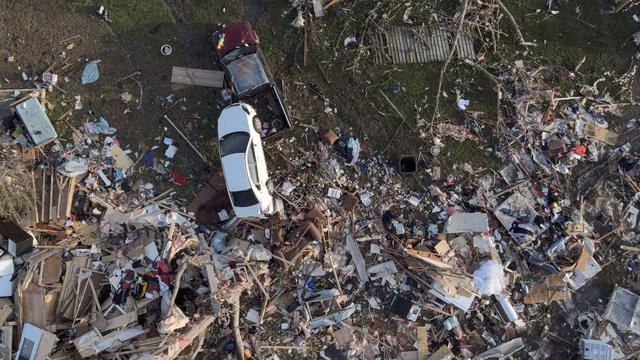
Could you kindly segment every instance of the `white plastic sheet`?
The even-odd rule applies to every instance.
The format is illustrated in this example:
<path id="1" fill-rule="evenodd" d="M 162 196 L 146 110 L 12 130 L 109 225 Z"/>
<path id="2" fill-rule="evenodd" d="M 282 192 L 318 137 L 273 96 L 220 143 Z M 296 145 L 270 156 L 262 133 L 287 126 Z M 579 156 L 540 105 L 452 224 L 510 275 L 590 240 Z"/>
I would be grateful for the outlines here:
<path id="1" fill-rule="evenodd" d="M 492 260 L 487 260 L 473 274 L 474 286 L 479 294 L 487 296 L 500 294 L 504 290 L 505 284 L 504 271 L 501 264 Z"/>

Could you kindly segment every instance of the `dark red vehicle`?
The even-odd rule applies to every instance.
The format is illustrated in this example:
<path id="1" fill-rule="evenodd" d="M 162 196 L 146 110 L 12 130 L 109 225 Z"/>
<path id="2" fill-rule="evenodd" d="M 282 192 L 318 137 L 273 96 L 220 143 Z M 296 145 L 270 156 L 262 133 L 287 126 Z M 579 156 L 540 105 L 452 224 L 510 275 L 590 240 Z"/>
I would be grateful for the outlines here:
<path id="1" fill-rule="evenodd" d="M 215 49 L 215 59 L 221 70 L 225 72 L 225 82 L 231 93 L 230 103 L 241 102 L 252 106 L 255 110 L 262 123 L 261 137 L 265 138 L 276 134 L 292 127 L 291 122 L 287 111 L 273 77 L 269 70 L 263 55 L 259 47 L 259 39 L 249 23 L 242 22 L 230 25 L 225 28 L 214 33 L 213 38 Z"/>

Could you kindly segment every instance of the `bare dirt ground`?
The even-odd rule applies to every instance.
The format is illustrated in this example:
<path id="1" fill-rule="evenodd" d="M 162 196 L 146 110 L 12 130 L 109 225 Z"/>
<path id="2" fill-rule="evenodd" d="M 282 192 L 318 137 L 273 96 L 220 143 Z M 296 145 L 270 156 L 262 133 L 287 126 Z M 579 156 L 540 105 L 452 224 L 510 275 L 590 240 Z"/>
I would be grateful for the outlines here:
<path id="1" fill-rule="evenodd" d="M 166 99 L 186 101 L 171 112 L 191 139 L 215 161 L 215 131 L 216 117 L 222 103 L 216 91 L 208 88 L 195 88 L 173 91 L 170 84 L 171 67 L 175 65 L 199 68 L 212 68 L 210 34 L 224 23 L 243 19 L 252 21 L 262 39 L 264 51 L 277 78 L 282 81 L 283 91 L 292 114 L 299 123 L 327 127 L 339 127 L 361 138 L 365 152 L 373 150 L 383 152 L 392 161 L 402 154 L 425 153 L 428 145 L 419 139 L 415 124 L 416 118 L 430 118 L 440 64 L 393 66 L 377 66 L 365 55 L 357 65 L 353 60 L 359 50 L 341 45 L 346 36 L 367 37 L 357 32 L 360 23 L 370 4 L 363 2 L 349 11 L 337 11 L 310 24 L 318 38 L 310 41 L 308 65 L 303 67 L 303 31 L 289 25 L 294 16 L 286 0 L 229 2 L 176 0 L 102 1 L 113 23 L 107 23 L 95 14 L 95 1 L 9 1 L 0 10 L 0 70 L 3 88 L 29 87 L 30 81 L 22 81 L 21 71 L 30 76 L 38 75 L 64 53 L 67 57 L 81 59 L 100 59 L 101 80 L 85 87 L 79 83 L 81 67 L 77 67 L 60 86 L 67 93 L 55 92 L 51 95 L 71 104 L 74 96 L 80 95 L 85 108 L 75 112 L 69 120 L 74 126 L 103 115 L 119 132 L 118 137 L 138 154 L 154 145 L 165 133 L 179 141 L 177 134 L 159 118 L 165 108 L 173 104 Z M 605 4 L 580 5 L 581 21 L 575 19 L 576 5 L 564 1 L 557 16 L 534 14 L 542 4 L 511 6 L 523 29 L 524 36 L 539 43 L 538 48 L 520 49 L 507 34 L 501 39 L 499 53 L 504 62 L 511 62 L 526 55 L 541 63 L 553 64 L 554 81 L 564 82 L 566 73 L 587 55 L 580 81 L 590 78 L 594 80 L 604 72 L 621 73 L 626 71 L 633 52 L 631 41 L 625 41 L 634 27 L 629 17 L 599 15 Z M 472 101 L 471 108 L 483 112 L 483 120 L 490 121 L 495 114 L 495 97 L 487 80 L 464 65 L 452 66 L 445 80 L 444 89 L 459 89 Z M 464 159 L 479 167 L 498 161 L 487 151 L 475 151 L 476 143 L 447 141 L 444 156 L 444 166 Z M 197 181 L 208 169 L 200 163 L 186 144 L 182 145 L 173 166 L 195 179 L 192 189 L 197 188 Z M 119 97 L 124 91 L 132 93 L 139 102 L 139 89 L 133 80 L 117 80 L 140 70 L 144 93 L 141 109 L 137 111 L 137 104 L 124 104 Z M 455 97 L 442 98 L 440 110 L 444 118 L 459 123 L 464 119 L 455 109 Z M 381 96 L 381 92 L 387 94 L 405 116 L 406 126 Z M 170 56 L 161 56 L 159 50 L 163 44 L 170 44 L 174 50 Z M 324 113 L 326 103 L 338 110 L 337 114 Z M 61 106 L 52 110 L 53 118 L 67 110 Z M 55 124 L 63 134 L 71 131 L 63 124 Z M 71 42 L 60 42 L 77 35 Z M 19 13 L 21 21 L 12 21 Z"/>

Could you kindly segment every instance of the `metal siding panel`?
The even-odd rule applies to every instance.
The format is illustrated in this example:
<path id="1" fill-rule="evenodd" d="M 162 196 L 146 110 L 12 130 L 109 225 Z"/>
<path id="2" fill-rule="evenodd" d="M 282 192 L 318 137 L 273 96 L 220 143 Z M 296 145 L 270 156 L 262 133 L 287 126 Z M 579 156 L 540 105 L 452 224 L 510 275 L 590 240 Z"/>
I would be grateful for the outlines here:
<path id="1" fill-rule="evenodd" d="M 397 46 L 399 59 L 399 63 L 401 64 L 405 64 L 406 62 L 404 47 L 401 38 L 400 32 L 398 27 L 396 27 L 395 30 L 395 38 Z"/>
<path id="2" fill-rule="evenodd" d="M 421 61 L 425 62 L 428 62 L 428 51 L 427 44 L 424 39 L 425 36 L 423 31 L 422 35 L 419 39 L 420 49 L 420 55 L 423 60 Z"/>
<path id="3" fill-rule="evenodd" d="M 384 36 L 381 32 L 377 31 L 376 31 L 372 37 L 377 46 L 376 51 L 377 57 L 376 55 L 376 60 L 379 65 L 383 65 L 384 63 L 384 54 L 385 50 L 384 43 L 382 37 Z"/>
<path id="4" fill-rule="evenodd" d="M 397 64 L 398 62 L 398 55 L 396 41 L 395 43 L 394 28 L 392 27 L 388 29 L 387 35 L 388 33 L 387 39 L 389 46 L 391 56 L 393 64 Z"/>
<path id="5" fill-rule="evenodd" d="M 419 55 L 419 49 L 420 45 L 418 41 L 417 37 L 414 31 L 408 31 L 407 34 L 408 39 L 411 41 L 412 46 L 412 50 L 413 62 L 416 63 L 421 63 L 421 59 Z"/>
<path id="6" fill-rule="evenodd" d="M 440 29 L 436 30 L 436 35 L 435 40 L 437 45 L 436 60 L 438 61 L 442 61 L 442 55 L 444 51 L 444 47 L 442 33 Z"/>
<path id="7" fill-rule="evenodd" d="M 401 32 L 403 40 L 405 44 L 406 52 L 408 63 L 415 63 L 415 57 L 414 53 L 415 49 L 415 43 L 412 43 L 410 36 L 410 35 L 405 27 Z"/>
<path id="8" fill-rule="evenodd" d="M 393 63 L 390 49 L 389 44 L 388 33 L 387 35 L 386 31 L 381 31 L 379 34 L 379 38 L 381 42 L 382 45 L 383 63 L 385 63 L 389 60 L 392 64 Z"/>
<path id="9" fill-rule="evenodd" d="M 430 39 L 432 47 L 431 54 L 431 61 L 437 61 L 438 57 L 437 57 L 439 45 L 437 42 L 438 37 L 437 36 L 437 31 L 434 31 L 430 33 Z"/>
<path id="10" fill-rule="evenodd" d="M 422 63 L 426 62 L 426 60 L 424 56 L 424 49 L 423 42 L 420 37 L 419 34 L 420 33 L 419 29 L 416 29 L 415 32 L 412 32 L 412 35 L 415 41 L 416 55 L 417 60 L 418 58 L 418 63 Z"/>
<path id="11" fill-rule="evenodd" d="M 442 61 L 442 55 L 445 50 L 443 40 L 442 33 L 440 29 L 438 29 L 436 33 L 436 37 L 435 40 L 437 45 L 436 60 L 438 61 Z"/>
<path id="12" fill-rule="evenodd" d="M 396 27 L 395 30 L 396 39 L 398 44 L 399 54 L 401 61 L 402 65 L 407 63 L 407 58 L 406 45 L 403 40 L 402 33 L 400 27 Z"/>
<path id="13" fill-rule="evenodd" d="M 429 52 L 428 57 L 429 55 L 429 61 L 433 62 L 434 60 L 435 62 L 435 43 L 434 41 L 435 37 L 433 32 L 429 31 L 428 36 Z"/>
<path id="14" fill-rule="evenodd" d="M 410 31 L 407 31 L 407 35 L 412 44 L 412 53 L 414 61 L 414 63 L 421 63 L 421 59 L 419 55 L 420 47 L 419 41 L 417 35 L 416 36 L 417 27 L 413 27 Z"/>

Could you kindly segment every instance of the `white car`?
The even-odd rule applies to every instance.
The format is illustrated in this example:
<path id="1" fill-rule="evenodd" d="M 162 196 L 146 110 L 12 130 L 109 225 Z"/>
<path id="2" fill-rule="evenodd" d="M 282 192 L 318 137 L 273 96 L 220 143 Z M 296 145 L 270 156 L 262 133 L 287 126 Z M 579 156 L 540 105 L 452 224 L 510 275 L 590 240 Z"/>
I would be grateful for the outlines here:
<path id="1" fill-rule="evenodd" d="M 261 128 L 261 120 L 256 116 L 256 112 L 249 104 L 237 103 L 223 109 L 218 120 L 218 135 L 220 146 L 221 162 L 228 192 L 236 215 L 241 218 L 264 218 L 274 212 L 276 207 L 267 185 L 268 175 L 260 134 Z"/>

